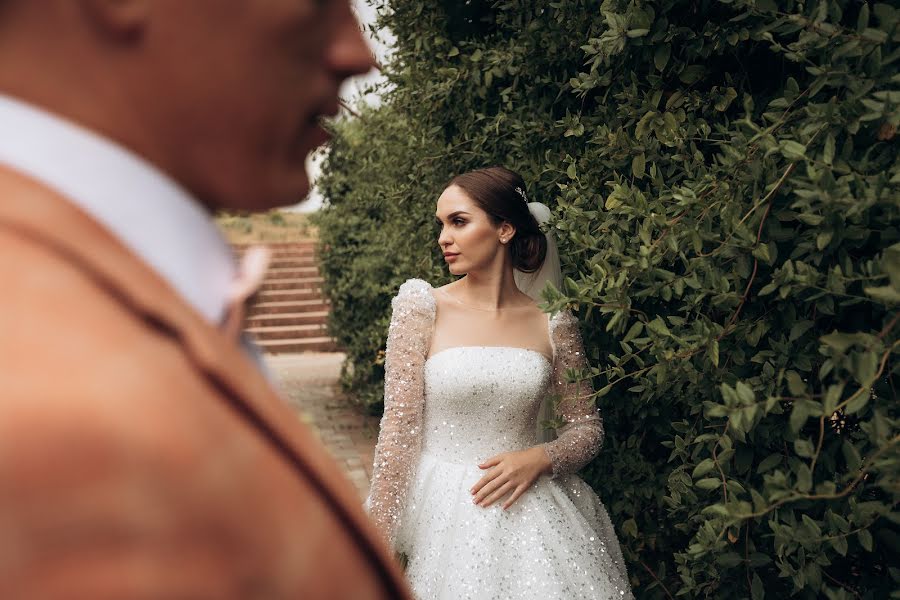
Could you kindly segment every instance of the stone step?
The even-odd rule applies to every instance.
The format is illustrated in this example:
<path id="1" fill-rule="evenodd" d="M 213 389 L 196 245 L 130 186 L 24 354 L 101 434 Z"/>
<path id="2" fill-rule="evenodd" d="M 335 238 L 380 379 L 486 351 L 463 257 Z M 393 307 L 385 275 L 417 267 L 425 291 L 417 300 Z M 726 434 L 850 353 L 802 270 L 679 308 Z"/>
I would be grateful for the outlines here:
<path id="1" fill-rule="evenodd" d="M 292 265 L 281 267 L 270 267 L 266 273 L 266 280 L 287 279 L 292 279 L 312 277 L 319 277 L 318 267 L 314 264 L 307 266 Z"/>
<path id="2" fill-rule="evenodd" d="M 257 301 L 249 306 L 247 315 L 251 317 L 259 315 L 274 315 L 288 313 L 298 313 L 327 311 L 329 307 L 327 301 L 321 298 L 313 298 L 313 299 L 286 301 Z"/>
<path id="3" fill-rule="evenodd" d="M 319 264 L 314 257 L 310 257 L 298 260 L 285 260 L 273 261 L 269 263 L 269 267 L 266 273 L 266 277 L 272 277 L 274 272 L 279 278 L 290 277 L 304 277 L 304 275 L 285 275 L 294 271 L 309 272 L 308 276 L 312 277 L 319 274 Z"/>
<path id="4" fill-rule="evenodd" d="M 246 330 L 249 333 L 257 340 L 301 339 L 313 337 L 321 337 L 327 334 L 326 328 L 324 324 L 309 324 L 307 325 L 275 326 L 261 327 L 253 327 Z"/>
<path id="5" fill-rule="evenodd" d="M 290 312 L 270 314 L 258 314 L 248 317 L 246 321 L 247 328 L 258 327 L 287 326 L 304 325 L 323 325 L 327 323 L 329 311 L 325 310 L 319 311 L 295 312 Z"/>
<path id="6" fill-rule="evenodd" d="M 298 268 L 315 267 L 318 271 L 318 262 L 315 256 L 311 255 L 294 258 L 274 258 L 270 261 L 269 268 L 270 271 L 274 269 L 293 269 Z"/>
<path id="7" fill-rule="evenodd" d="M 315 251 L 314 247 L 309 249 L 274 250 L 273 250 L 270 256 L 272 261 L 290 261 L 315 260 Z M 236 250 L 234 254 L 238 257 L 241 257 L 244 251 Z"/>
<path id="8" fill-rule="evenodd" d="M 278 260 L 300 258 L 304 258 L 317 255 L 315 247 L 310 247 L 308 248 L 286 248 L 282 250 L 276 249 L 278 248 L 272 250 L 272 258 Z"/>
<path id="9" fill-rule="evenodd" d="M 275 250 L 287 250 L 297 248 L 314 248 L 317 244 L 316 240 L 307 239 L 307 240 L 290 241 L 282 242 L 267 242 L 245 243 L 232 244 L 233 248 L 238 251 L 243 251 L 250 247 L 261 246 L 265 246 Z"/>
<path id="10" fill-rule="evenodd" d="M 263 290 L 257 293 L 256 300 L 262 303 L 274 302 L 297 301 L 321 299 L 321 289 L 317 287 L 311 288 L 298 290 L 294 289 L 282 290 Z"/>
<path id="11" fill-rule="evenodd" d="M 271 354 L 298 352 L 334 352 L 340 350 L 334 340 L 328 337 L 315 337 L 311 338 L 268 340 L 260 340 L 257 344 L 263 352 Z"/>
<path id="12" fill-rule="evenodd" d="M 303 278 L 277 279 L 272 279 L 266 278 L 260 287 L 260 291 L 273 291 L 277 290 L 298 291 L 312 289 L 317 290 L 321 289 L 321 284 L 325 281 L 320 277 L 305 277 Z"/>

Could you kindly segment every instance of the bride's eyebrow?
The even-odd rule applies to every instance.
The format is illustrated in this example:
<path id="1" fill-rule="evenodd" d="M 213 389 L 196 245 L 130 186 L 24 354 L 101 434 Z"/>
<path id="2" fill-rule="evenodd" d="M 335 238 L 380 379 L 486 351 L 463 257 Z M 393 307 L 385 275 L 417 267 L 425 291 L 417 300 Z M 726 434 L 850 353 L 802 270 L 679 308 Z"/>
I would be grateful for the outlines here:
<path id="1" fill-rule="evenodd" d="M 449 220 L 461 215 L 468 215 L 470 214 L 465 211 L 455 211 L 446 217 L 448 221 Z M 435 215 L 435 217 L 436 221 L 440 222 L 442 220 L 440 216 L 439 215 Z"/>

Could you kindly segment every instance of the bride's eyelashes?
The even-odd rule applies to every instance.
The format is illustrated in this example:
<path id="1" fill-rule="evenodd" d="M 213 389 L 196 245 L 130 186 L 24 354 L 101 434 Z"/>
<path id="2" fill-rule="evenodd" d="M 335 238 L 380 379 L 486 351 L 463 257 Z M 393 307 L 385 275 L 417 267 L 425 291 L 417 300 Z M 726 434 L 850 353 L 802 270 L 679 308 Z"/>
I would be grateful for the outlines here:
<path id="1" fill-rule="evenodd" d="M 468 222 L 464 219 L 459 217 L 454 217 L 456 218 L 451 219 L 450 224 L 455 226 L 460 227 L 466 224 Z M 444 225 L 442 221 L 435 219 L 435 226 L 439 229 L 443 228 Z"/>

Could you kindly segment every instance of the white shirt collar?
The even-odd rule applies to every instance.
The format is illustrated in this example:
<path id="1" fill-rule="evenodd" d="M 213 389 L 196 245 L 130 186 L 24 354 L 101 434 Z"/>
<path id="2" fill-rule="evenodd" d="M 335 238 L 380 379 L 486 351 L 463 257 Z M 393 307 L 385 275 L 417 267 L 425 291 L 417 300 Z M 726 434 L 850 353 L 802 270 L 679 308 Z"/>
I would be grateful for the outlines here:
<path id="1" fill-rule="evenodd" d="M 0 163 L 31 176 L 60 193 L 108 229 L 161 276 L 181 296 L 211 323 L 220 323 L 227 306 L 229 289 L 236 273 L 233 255 L 226 241 L 202 206 L 171 178 L 129 150 L 100 135 L 29 104 L 0 93 Z"/>

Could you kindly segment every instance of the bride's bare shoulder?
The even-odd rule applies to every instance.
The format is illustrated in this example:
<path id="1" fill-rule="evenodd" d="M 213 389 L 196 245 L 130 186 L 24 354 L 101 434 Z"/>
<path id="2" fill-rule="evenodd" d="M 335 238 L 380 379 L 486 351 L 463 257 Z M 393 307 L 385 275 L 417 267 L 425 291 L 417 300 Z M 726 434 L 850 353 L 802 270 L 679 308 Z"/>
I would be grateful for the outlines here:
<path id="1" fill-rule="evenodd" d="M 447 302 L 453 298 L 453 290 L 458 286 L 458 281 L 454 281 L 438 287 L 431 287 L 431 293 L 437 303 L 442 303 Z"/>

